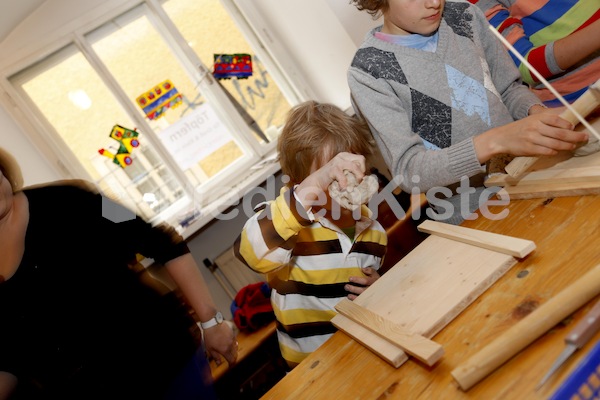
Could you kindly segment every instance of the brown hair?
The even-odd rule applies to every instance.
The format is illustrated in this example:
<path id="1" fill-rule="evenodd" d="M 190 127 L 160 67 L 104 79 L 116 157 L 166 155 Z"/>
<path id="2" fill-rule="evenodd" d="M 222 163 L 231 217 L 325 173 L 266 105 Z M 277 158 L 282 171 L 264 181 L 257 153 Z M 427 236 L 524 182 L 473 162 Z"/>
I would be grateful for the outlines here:
<path id="1" fill-rule="evenodd" d="M 388 0 L 350 0 L 350 4 L 354 4 L 358 10 L 362 11 L 363 10 L 367 11 L 373 18 L 373 19 L 377 19 L 380 15 L 384 13 L 388 10 L 389 6 Z"/>
<path id="2" fill-rule="evenodd" d="M 347 114 L 335 105 L 308 101 L 298 105 L 289 111 L 285 125 L 278 140 L 279 158 L 283 174 L 289 176 L 290 180 L 288 187 L 301 182 L 310 174 L 312 166 L 316 162 L 319 167 L 323 165 L 340 152 L 350 152 L 368 157 L 373 154 L 374 142 L 369 129 L 365 121 Z"/>
<path id="3" fill-rule="evenodd" d="M 15 158 L 7 151 L 0 147 L 0 170 L 6 179 L 10 182 L 12 188 L 13 194 L 21 190 L 23 186 L 24 182 L 21 170 Z"/>

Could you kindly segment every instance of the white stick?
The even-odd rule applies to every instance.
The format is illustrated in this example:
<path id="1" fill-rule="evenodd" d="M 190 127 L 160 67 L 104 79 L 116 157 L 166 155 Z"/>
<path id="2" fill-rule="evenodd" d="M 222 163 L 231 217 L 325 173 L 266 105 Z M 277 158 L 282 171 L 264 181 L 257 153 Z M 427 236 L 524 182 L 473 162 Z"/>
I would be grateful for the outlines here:
<path id="1" fill-rule="evenodd" d="M 587 130 L 600 140 L 600 135 L 587 121 L 587 120 L 578 113 L 554 88 L 525 58 L 523 58 L 521 54 L 490 24 L 489 28 L 513 54 L 516 57 L 527 67 L 550 92 L 568 109 L 572 112 L 575 116 L 584 126 Z M 597 81 L 594 85 L 598 85 Z"/>

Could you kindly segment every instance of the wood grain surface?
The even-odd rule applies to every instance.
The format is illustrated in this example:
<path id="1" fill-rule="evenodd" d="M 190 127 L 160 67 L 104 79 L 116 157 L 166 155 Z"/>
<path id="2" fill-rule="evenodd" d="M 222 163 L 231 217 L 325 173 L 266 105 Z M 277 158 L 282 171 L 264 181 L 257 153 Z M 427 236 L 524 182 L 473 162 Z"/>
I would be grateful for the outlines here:
<path id="1" fill-rule="evenodd" d="M 517 262 L 513 256 L 439 236 L 433 235 L 426 239 L 358 297 L 355 303 L 414 333 L 431 338 L 452 320 Z M 358 323 L 339 322 L 348 318 L 340 313 L 331 320 L 334 325 L 375 352 L 396 367 L 402 364 L 395 364 L 393 360 L 403 360 L 404 349 L 391 341 L 386 345 L 380 341 L 382 335 L 372 332 L 372 328 L 364 330 Z"/>
<path id="2" fill-rule="evenodd" d="M 343 299 L 334 307 L 339 313 L 366 328 L 370 331 L 400 347 L 403 351 L 417 358 L 429 366 L 433 365 L 442 357 L 444 352 L 442 346 L 393 322 L 386 319 L 364 307 L 363 307 L 348 299 Z"/>
<path id="3" fill-rule="evenodd" d="M 487 249 L 521 258 L 525 257 L 535 249 L 535 243 L 531 241 L 519 238 L 512 237 L 464 227 L 446 224 L 436 221 L 426 220 L 417 227 L 419 231 L 440 236 L 464 243 Z"/>
<path id="4" fill-rule="evenodd" d="M 536 392 L 535 387 L 564 348 L 564 338 L 569 330 L 595 302 L 591 301 L 536 340 L 468 391 L 461 390 L 450 372 L 544 303 L 598 264 L 600 257 L 600 195 L 589 195 L 555 198 L 540 198 L 511 201 L 508 206 L 490 206 L 489 210 L 497 214 L 506 209 L 510 212 L 507 217 L 500 220 L 478 219 L 462 223 L 467 227 L 527 239 L 536 243 L 537 249 L 500 278 L 486 291 L 444 327 L 433 339 L 445 348 L 445 355 L 435 366 L 429 367 L 412 358 L 396 369 L 370 350 L 340 331 L 287 375 L 265 395 L 263 399 L 330 399 L 334 398 L 373 399 L 547 399 L 600 338 L 599 333 L 583 348 L 577 352 L 548 382 Z M 431 297 L 446 295 L 440 292 Z"/>

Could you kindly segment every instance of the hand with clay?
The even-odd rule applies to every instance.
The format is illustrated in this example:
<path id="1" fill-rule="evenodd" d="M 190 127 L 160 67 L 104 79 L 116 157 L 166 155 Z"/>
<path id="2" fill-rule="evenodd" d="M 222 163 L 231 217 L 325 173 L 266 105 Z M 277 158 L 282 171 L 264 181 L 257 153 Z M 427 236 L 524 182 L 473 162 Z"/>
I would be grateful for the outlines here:
<path id="1" fill-rule="evenodd" d="M 353 173 L 349 171 L 344 171 L 347 181 L 347 185 L 345 189 L 341 189 L 340 185 L 338 181 L 333 181 L 329 187 L 329 193 L 332 199 L 334 200 L 343 207 L 350 210 L 354 210 L 361 206 L 361 204 L 366 204 L 379 189 L 379 183 L 376 177 L 372 175 L 364 176 L 361 182 L 359 184 Z"/>
<path id="2" fill-rule="evenodd" d="M 295 193 L 298 197 L 302 205 L 308 209 L 314 205 L 323 205 L 324 196 L 332 182 L 337 181 L 342 190 L 348 186 L 348 180 L 345 171 L 351 172 L 359 182 L 363 179 L 366 168 L 365 156 L 344 152 L 338 154 L 320 168 L 314 167 L 310 175 L 303 180 L 296 188 Z"/>

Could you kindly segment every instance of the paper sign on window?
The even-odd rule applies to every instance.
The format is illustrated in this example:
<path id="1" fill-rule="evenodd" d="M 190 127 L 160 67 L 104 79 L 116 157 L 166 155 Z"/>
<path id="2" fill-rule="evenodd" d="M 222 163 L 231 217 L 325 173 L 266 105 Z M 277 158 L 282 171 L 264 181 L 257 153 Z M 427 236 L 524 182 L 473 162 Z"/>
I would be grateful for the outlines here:
<path id="1" fill-rule="evenodd" d="M 192 113 L 180 119 L 158 134 L 159 138 L 183 170 L 189 169 L 200 161 L 232 140 L 232 137 L 212 108 L 207 102 L 195 108 Z"/>

